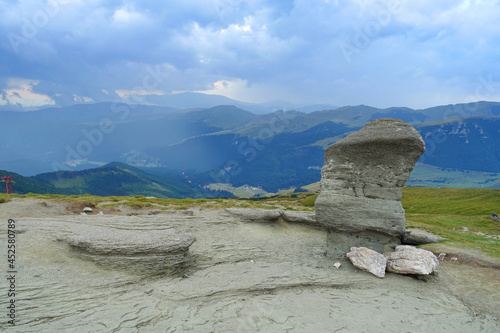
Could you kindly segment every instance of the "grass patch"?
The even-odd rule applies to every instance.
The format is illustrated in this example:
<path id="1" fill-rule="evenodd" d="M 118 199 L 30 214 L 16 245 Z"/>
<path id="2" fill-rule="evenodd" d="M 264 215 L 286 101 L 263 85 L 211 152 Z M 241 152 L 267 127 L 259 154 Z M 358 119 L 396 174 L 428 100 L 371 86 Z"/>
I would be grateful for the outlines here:
<path id="1" fill-rule="evenodd" d="M 500 221 L 488 217 L 500 208 L 500 190 L 482 189 L 433 188 L 404 187 L 402 203 L 406 213 L 407 228 L 417 227 L 439 235 L 447 239 L 446 243 L 452 246 L 477 250 L 495 257 L 500 257 Z"/>
<path id="2" fill-rule="evenodd" d="M 308 207 L 314 207 L 315 202 L 318 196 L 318 194 L 313 194 L 315 195 L 307 195 L 306 198 L 301 201 L 302 205 Z"/>
<path id="3" fill-rule="evenodd" d="M 437 188 L 404 187 L 402 203 L 407 213 L 436 214 L 463 215 L 463 216 L 490 215 L 500 208 L 500 190 L 484 189 Z"/>
<path id="4" fill-rule="evenodd" d="M 9 202 L 11 198 L 11 195 L 3 193 L 0 193 L 0 204 L 3 203 Z"/>
<path id="5" fill-rule="evenodd" d="M 468 248 L 480 251 L 492 256 L 500 258 L 500 221 L 491 219 L 487 216 L 467 216 L 436 214 L 437 215 L 427 214 L 407 214 L 406 219 L 408 228 L 417 227 L 439 235 L 447 239 L 445 243 L 460 248 Z"/>

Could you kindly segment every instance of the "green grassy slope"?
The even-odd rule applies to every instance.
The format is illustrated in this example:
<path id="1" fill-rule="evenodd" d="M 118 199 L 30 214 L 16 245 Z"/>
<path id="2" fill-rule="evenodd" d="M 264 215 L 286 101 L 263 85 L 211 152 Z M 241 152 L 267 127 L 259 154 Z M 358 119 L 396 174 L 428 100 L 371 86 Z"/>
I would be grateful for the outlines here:
<path id="1" fill-rule="evenodd" d="M 403 193 L 402 203 L 406 213 L 407 228 L 417 227 L 434 233 L 446 238 L 449 245 L 461 248 L 467 248 L 482 252 L 500 258 L 500 220 L 493 219 L 489 216 L 493 213 L 500 214 L 500 190 L 484 189 L 444 188 L 427 188 L 405 187 Z"/>
<path id="2" fill-rule="evenodd" d="M 500 214 L 500 190 L 488 189 L 447 188 L 433 188 L 411 187 L 404 187 L 402 203 L 407 213 L 451 215 L 471 216 L 484 215 L 489 215 L 495 212 Z"/>
<path id="3" fill-rule="evenodd" d="M 118 163 L 114 162 L 102 167 L 80 171 L 67 171 L 42 174 L 33 177 L 38 181 L 54 187 L 57 192 L 50 192 L 71 195 L 91 194 L 101 196 L 114 196 L 139 195 L 176 198 L 191 197 L 195 196 L 195 192 L 191 187 L 175 177 L 157 177 L 123 163 Z"/>
<path id="4" fill-rule="evenodd" d="M 25 194 L 30 192 L 41 193 L 57 193 L 57 189 L 50 184 L 44 183 L 36 180 L 31 177 L 25 177 L 16 173 L 3 170 L 0 170 L 0 176 L 10 176 L 14 178 L 13 189 L 14 193 L 21 194 Z M 5 183 L 0 180 L 0 193 L 5 192 Z"/>
<path id="5" fill-rule="evenodd" d="M 431 187 L 443 187 L 466 188 L 491 188 L 500 189 L 500 174 L 498 173 L 465 170 L 449 169 L 442 168 L 422 163 L 418 163 L 414 170 L 412 171 L 411 176 L 407 183 L 408 186 Z"/>

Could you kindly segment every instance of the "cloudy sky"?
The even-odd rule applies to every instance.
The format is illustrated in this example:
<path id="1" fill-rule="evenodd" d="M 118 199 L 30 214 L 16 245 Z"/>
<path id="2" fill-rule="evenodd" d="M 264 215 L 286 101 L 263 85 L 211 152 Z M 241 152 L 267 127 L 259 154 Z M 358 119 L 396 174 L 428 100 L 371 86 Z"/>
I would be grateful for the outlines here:
<path id="1" fill-rule="evenodd" d="M 383 1 L 361 0 L 170 0 L 166 1 L 138 0 L 0 0 L 0 107 L 13 109 L 20 105 L 27 108 L 48 105 L 62 106 L 77 103 L 109 101 L 136 95 L 160 95 L 187 91 L 217 94 L 248 102 L 261 102 L 281 100 L 297 103 L 330 103 L 338 106 L 365 104 L 378 107 L 403 106 L 417 108 L 482 100 L 500 100 L 500 3 L 492 0 L 397 0 Z"/>

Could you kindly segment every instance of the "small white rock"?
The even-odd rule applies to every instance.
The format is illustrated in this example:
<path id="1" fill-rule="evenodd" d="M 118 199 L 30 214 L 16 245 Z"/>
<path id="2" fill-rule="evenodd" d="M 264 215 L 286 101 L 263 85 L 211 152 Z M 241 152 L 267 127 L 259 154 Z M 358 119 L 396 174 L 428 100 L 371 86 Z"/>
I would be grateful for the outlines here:
<path id="1" fill-rule="evenodd" d="M 334 267 L 338 269 L 341 267 L 341 263 L 340 262 L 336 262 L 335 264 L 334 262 Z"/>
<path id="2" fill-rule="evenodd" d="M 90 207 L 85 207 L 84 209 L 83 207 L 83 212 L 91 212 L 94 210 Z"/>

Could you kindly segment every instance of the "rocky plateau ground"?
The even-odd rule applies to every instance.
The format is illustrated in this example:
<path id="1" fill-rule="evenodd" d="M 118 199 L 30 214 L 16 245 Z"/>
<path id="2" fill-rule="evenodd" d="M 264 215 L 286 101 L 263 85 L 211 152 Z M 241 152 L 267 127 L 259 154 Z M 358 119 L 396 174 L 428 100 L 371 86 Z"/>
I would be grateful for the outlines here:
<path id="1" fill-rule="evenodd" d="M 357 269 L 346 259 L 338 270 L 334 261 L 326 255 L 326 230 L 313 225 L 279 218 L 274 221 L 251 219 L 224 210 L 193 207 L 188 210 L 168 211 L 122 207 L 102 210 L 104 215 L 81 215 L 81 208 L 69 203 L 28 199 L 18 199 L 0 205 L 0 217 L 2 221 L 0 246 L 6 252 L 7 219 L 16 220 L 16 326 L 7 324 L 7 304 L 6 255 L 2 266 L 0 309 L 0 330 L 8 332 L 455 332 L 500 332 L 500 262 L 439 245 L 428 246 L 434 253 L 447 252 L 434 274 L 422 279 L 389 273 L 382 280 Z M 98 253 L 90 260 L 65 241 L 82 233 L 91 235 L 108 229 L 114 242 L 128 231 L 149 237 L 153 233 L 174 229 L 180 233 L 195 235 L 196 240 L 191 246 L 185 264 L 163 272 L 154 273 L 140 265 L 110 266 L 106 253 Z M 135 257 L 135 252 L 126 254 L 148 265 L 148 256 Z"/>

